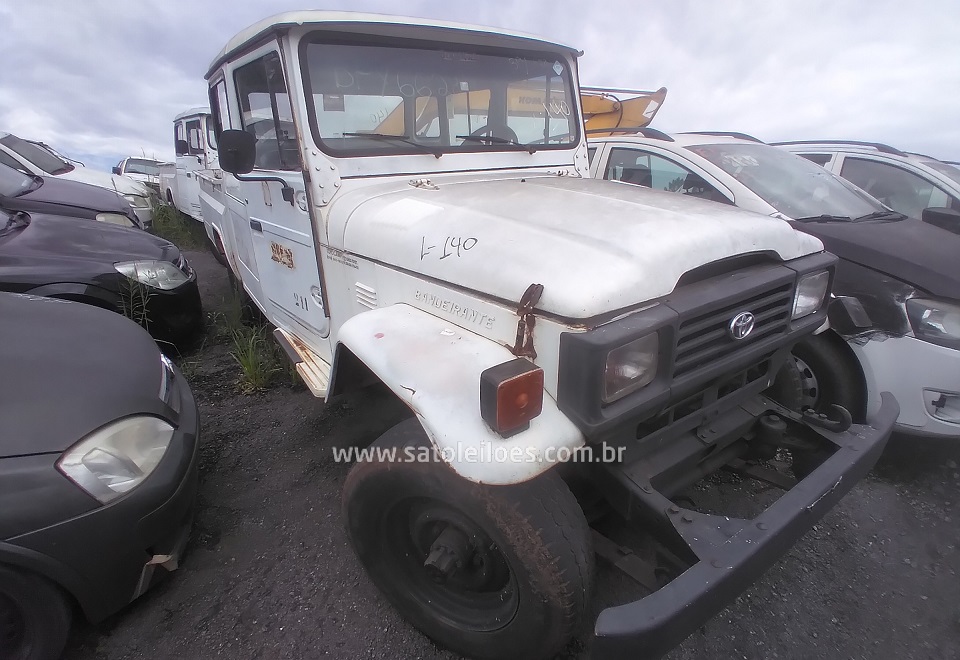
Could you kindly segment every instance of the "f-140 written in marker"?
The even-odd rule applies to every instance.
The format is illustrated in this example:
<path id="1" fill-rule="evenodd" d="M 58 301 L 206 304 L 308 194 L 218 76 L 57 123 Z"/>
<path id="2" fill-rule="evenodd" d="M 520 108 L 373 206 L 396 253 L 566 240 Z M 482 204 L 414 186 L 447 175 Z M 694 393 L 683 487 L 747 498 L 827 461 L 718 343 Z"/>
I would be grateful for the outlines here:
<path id="1" fill-rule="evenodd" d="M 447 236 L 443 242 L 442 249 L 434 252 L 438 247 L 437 245 L 426 245 L 426 237 L 422 237 L 421 246 L 421 261 L 431 254 L 435 256 L 439 255 L 440 260 L 453 256 L 459 257 L 477 245 L 478 239 L 474 237 L 467 237 Z"/>

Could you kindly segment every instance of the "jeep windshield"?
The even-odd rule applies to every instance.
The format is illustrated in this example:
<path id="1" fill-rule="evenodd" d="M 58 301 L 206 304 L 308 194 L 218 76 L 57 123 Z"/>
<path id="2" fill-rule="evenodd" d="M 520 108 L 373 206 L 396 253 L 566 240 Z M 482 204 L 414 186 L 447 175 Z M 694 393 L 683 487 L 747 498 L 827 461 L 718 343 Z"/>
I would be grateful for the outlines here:
<path id="1" fill-rule="evenodd" d="M 765 144 L 719 143 L 687 146 L 689 150 L 705 158 L 735 178 L 785 216 L 794 220 L 843 221 L 862 219 L 879 219 L 881 214 L 895 216 L 878 202 L 855 187 L 807 159 Z"/>
<path id="2" fill-rule="evenodd" d="M 0 143 L 12 150 L 47 174 L 58 175 L 72 171 L 75 167 L 43 148 L 11 134 L 7 134 L 0 138 Z"/>
<path id="3" fill-rule="evenodd" d="M 497 151 L 528 151 L 573 148 L 579 141 L 579 119 L 572 95 L 573 81 L 566 60 L 556 54 L 504 51 L 432 50 L 402 46 L 322 43 L 318 36 L 301 47 L 311 127 L 316 143 L 331 155 L 380 155 L 428 153 L 438 156 L 447 153 Z"/>

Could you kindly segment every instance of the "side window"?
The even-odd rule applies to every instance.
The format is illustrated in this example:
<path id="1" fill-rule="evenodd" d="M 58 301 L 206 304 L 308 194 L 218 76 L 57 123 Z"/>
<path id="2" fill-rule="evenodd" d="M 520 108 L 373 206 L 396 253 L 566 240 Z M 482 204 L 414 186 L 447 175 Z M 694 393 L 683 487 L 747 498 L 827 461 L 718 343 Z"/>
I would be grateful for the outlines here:
<path id="1" fill-rule="evenodd" d="M 699 175 L 667 159 L 654 154 L 633 149 L 611 149 L 604 178 L 642 186 L 658 190 L 680 193 L 703 199 L 731 204 L 730 200 L 718 190 L 707 182 Z"/>
<path id="2" fill-rule="evenodd" d="M 182 149 L 181 141 L 186 142 L 186 135 L 183 122 L 175 122 L 174 128 L 175 132 L 175 145 L 177 145 L 176 156 L 189 155 L 189 145 L 187 149 Z"/>
<path id="3" fill-rule="evenodd" d="M 293 123 L 291 105 L 287 93 L 280 60 L 277 53 L 272 52 L 237 69 L 234 74 L 241 114 L 242 129 L 256 136 L 256 156 L 255 167 L 262 169 L 296 170 L 300 168 L 300 161 L 296 130 Z"/>
<path id="4" fill-rule="evenodd" d="M 201 127 L 201 121 L 198 119 L 186 121 L 186 126 L 187 140 L 190 154 L 195 155 L 203 155 L 203 149 Z"/>
<path id="5" fill-rule="evenodd" d="M 831 161 L 832 155 L 830 154 L 797 154 L 804 158 L 819 165 L 824 167 Z"/>
<path id="6" fill-rule="evenodd" d="M 866 159 L 855 158 L 847 156 L 844 161 L 841 172 L 842 176 L 891 208 L 910 217 L 919 218 L 926 207 L 946 207 L 960 210 L 960 202 L 932 183 L 915 174 L 897 166 Z"/>
<path id="7" fill-rule="evenodd" d="M 212 116 L 207 116 L 205 120 L 206 126 L 207 144 L 211 149 L 216 150 L 217 148 L 217 138 L 214 126 L 214 121 Z"/>
<path id="8" fill-rule="evenodd" d="M 597 147 L 588 147 L 588 160 L 591 166 L 593 162 L 597 151 Z"/>

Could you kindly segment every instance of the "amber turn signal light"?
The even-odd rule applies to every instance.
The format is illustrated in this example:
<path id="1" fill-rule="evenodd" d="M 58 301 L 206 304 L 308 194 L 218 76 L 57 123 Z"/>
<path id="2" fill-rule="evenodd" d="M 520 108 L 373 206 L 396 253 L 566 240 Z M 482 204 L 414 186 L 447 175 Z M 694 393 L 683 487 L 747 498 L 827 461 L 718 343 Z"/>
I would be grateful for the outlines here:
<path id="1" fill-rule="evenodd" d="M 483 370 L 480 379 L 480 407 L 482 419 L 496 432 L 505 437 L 522 431 L 529 427 L 530 421 L 542 412 L 544 377 L 542 369 L 525 359 L 520 358 Z"/>

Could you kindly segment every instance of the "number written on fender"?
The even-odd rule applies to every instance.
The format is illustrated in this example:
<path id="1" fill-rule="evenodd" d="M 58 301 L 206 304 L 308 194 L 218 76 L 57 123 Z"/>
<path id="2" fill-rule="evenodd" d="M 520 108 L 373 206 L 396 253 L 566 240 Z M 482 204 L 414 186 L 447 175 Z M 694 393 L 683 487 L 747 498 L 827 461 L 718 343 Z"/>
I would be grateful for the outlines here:
<path id="1" fill-rule="evenodd" d="M 432 251 L 439 247 L 437 244 L 427 245 L 425 237 L 422 237 L 421 246 L 421 261 L 431 254 L 438 255 L 440 260 L 453 256 L 459 257 L 476 246 L 478 242 L 478 238 L 471 237 L 447 236 L 442 243 L 442 249 L 435 253 Z"/>
<path id="2" fill-rule="evenodd" d="M 309 306 L 307 298 L 295 292 L 294 291 L 295 306 L 305 311 L 309 311 Z"/>

